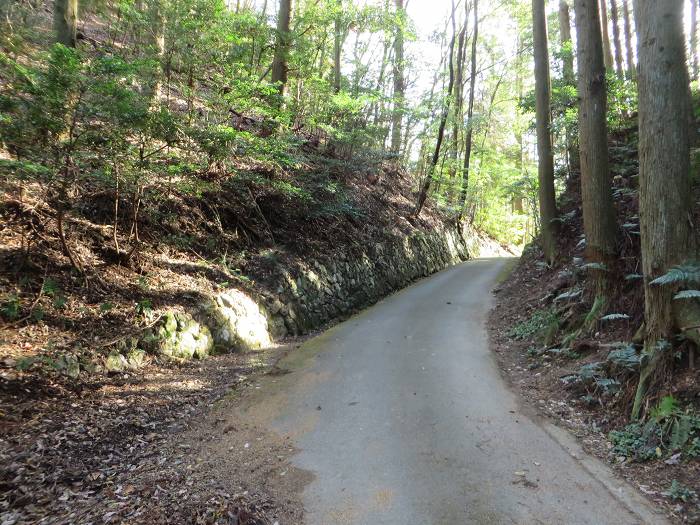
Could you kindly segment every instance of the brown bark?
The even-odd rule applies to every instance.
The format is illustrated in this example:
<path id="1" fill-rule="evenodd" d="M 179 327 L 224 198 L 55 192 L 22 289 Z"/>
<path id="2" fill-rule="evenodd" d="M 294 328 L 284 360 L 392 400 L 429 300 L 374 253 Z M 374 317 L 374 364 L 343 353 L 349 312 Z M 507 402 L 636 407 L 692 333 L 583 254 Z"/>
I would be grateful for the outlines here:
<path id="1" fill-rule="evenodd" d="M 78 0 L 54 0 L 53 26 L 56 42 L 64 45 L 68 47 L 76 47 L 77 41 Z"/>
<path id="2" fill-rule="evenodd" d="M 602 264 L 607 270 L 597 269 L 593 270 L 593 282 L 596 299 L 606 301 L 609 290 L 609 271 L 616 253 L 616 223 L 614 214 L 608 156 L 606 114 L 607 99 L 604 61 L 597 0 L 575 0 L 577 28 L 577 52 L 579 72 L 578 89 L 580 99 L 579 122 L 582 203 L 587 262 Z"/>
<path id="3" fill-rule="evenodd" d="M 632 414 L 635 419 L 640 415 L 644 398 L 649 387 L 661 380 L 674 354 L 661 345 L 671 340 L 674 326 L 672 308 L 673 287 L 650 285 L 651 281 L 668 271 L 671 267 L 692 257 L 694 253 L 691 225 L 690 134 L 692 116 L 683 26 L 683 0 L 637 0 L 636 10 L 637 32 L 639 43 L 639 68 L 638 75 L 639 103 L 640 225 L 645 297 L 645 334 L 644 351 L 648 358 L 641 372 Z"/>
<path id="4" fill-rule="evenodd" d="M 615 70 L 618 77 L 623 79 L 624 73 L 622 49 L 618 10 L 616 0 L 610 0 L 611 15 L 613 32 L 613 38 L 615 57 Z"/>
<path id="5" fill-rule="evenodd" d="M 277 84 L 280 94 L 284 94 L 286 88 L 288 77 L 288 55 L 291 42 L 290 25 L 292 6 L 292 0 L 280 0 L 278 15 L 276 41 L 274 52 L 272 68 L 272 83 Z"/>
<path id="6" fill-rule="evenodd" d="M 691 0 L 691 19 L 690 34 L 690 49 L 692 68 L 692 80 L 698 80 L 698 62 L 697 39 L 697 8 L 698 0 Z"/>
<path id="7" fill-rule="evenodd" d="M 541 224 L 541 240 L 546 260 L 551 263 L 556 257 L 556 226 L 554 222 L 557 215 L 555 198 L 553 158 L 551 132 L 550 97 L 550 79 L 545 4 L 545 0 L 532 0 L 533 12 L 533 35 L 534 65 L 536 100 L 536 124 L 538 163 L 539 197 Z"/>
<path id="8" fill-rule="evenodd" d="M 614 67 L 613 57 L 611 49 L 609 34 L 608 24 L 607 7 L 606 0 L 600 0 L 600 22 L 602 29 L 602 36 L 605 67 L 607 71 L 612 71 Z"/>
<path id="9" fill-rule="evenodd" d="M 636 66 L 634 60 L 632 37 L 632 28 L 630 20 L 630 12 L 628 2 L 628 0 L 622 0 L 622 8 L 624 23 L 625 42 L 626 54 L 626 67 L 627 77 L 631 79 L 636 78 Z"/>
<path id="10" fill-rule="evenodd" d="M 464 213 L 465 206 L 468 189 L 473 138 L 473 112 L 475 96 L 476 68 L 476 57 L 478 33 L 478 1 L 474 0 L 474 26 L 472 38 L 470 65 L 470 90 L 467 111 L 467 129 L 466 133 L 463 170 L 459 204 L 459 218 L 461 219 Z"/>
<path id="11" fill-rule="evenodd" d="M 563 76 L 564 82 L 568 85 L 574 86 L 576 81 L 574 70 L 574 55 L 572 45 L 569 4 L 564 0 L 560 0 L 559 7 L 560 38 L 561 42 L 563 57 Z M 578 146 L 576 142 L 575 132 L 568 126 L 566 130 L 566 137 L 567 159 L 570 173 L 579 169 L 579 157 Z"/>
<path id="12" fill-rule="evenodd" d="M 433 154 L 430 164 L 427 168 L 426 176 L 419 193 L 417 204 L 415 212 L 415 216 L 419 215 L 425 203 L 431 185 L 434 172 L 440 158 L 440 154 L 442 143 L 444 139 L 444 133 L 450 108 L 450 103 L 454 82 L 453 58 L 456 36 L 453 31 L 448 51 L 449 61 L 448 67 L 449 77 L 446 95 L 447 99 L 444 105 L 439 125 L 436 145 Z M 451 16 L 453 21 L 455 14 L 455 7 L 453 0 Z"/>
<path id="13" fill-rule="evenodd" d="M 464 68 L 466 56 L 466 48 L 465 44 L 468 21 L 468 9 L 469 3 L 465 2 L 466 10 L 465 8 L 466 15 L 464 24 L 459 32 L 456 56 L 455 73 L 455 104 L 453 114 L 449 173 L 450 183 L 446 198 L 448 202 L 452 202 L 453 190 L 456 189 L 454 179 L 457 172 L 457 162 L 459 154 L 459 148 L 460 128 L 463 127 L 463 106 Z"/>
<path id="14" fill-rule="evenodd" d="M 393 90 L 394 106 L 392 118 L 391 152 L 395 154 L 400 154 L 402 135 L 402 124 L 404 109 L 405 86 L 404 83 L 404 44 L 403 25 L 405 16 L 403 0 L 395 0 L 396 14 L 400 21 L 401 25 L 397 27 L 394 48 L 393 74 L 394 86 Z"/>

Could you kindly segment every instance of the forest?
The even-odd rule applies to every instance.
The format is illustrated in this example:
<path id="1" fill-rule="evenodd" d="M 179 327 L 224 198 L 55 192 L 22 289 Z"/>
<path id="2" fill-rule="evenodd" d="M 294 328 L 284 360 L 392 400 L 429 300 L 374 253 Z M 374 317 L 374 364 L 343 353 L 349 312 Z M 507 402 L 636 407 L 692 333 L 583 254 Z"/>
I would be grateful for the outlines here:
<path id="1" fill-rule="evenodd" d="M 267 421 L 241 411 L 265 378 L 291 378 L 298 370 L 283 364 L 308 338 L 413 283 L 465 260 L 522 253 L 517 262 L 491 262 L 500 271 L 487 323 L 490 351 L 515 391 L 582 440 L 586 452 L 606 462 L 672 523 L 700 523 L 700 387 L 694 358 L 700 341 L 700 264 L 697 252 L 700 98 L 697 0 L 440 0 L 235 0 L 0 0 L 0 422 L 0 523 L 332 523 L 309 509 L 301 473 Z M 220 447 L 210 450 L 211 464 L 182 467 L 192 446 L 204 446 L 219 426 L 236 428 L 229 450 L 261 442 L 266 449 L 248 461 Z M 466 319 L 491 305 L 484 292 L 478 305 L 459 313 Z M 225 496 L 212 482 L 224 469 L 231 480 Z M 509 522 L 546 522 L 553 517 L 528 515 Z M 436 311 L 428 319 L 437 331 L 446 318 Z M 222 416 L 214 410 L 224 398 L 233 408 Z M 177 497 L 185 483 L 192 497 Z"/>

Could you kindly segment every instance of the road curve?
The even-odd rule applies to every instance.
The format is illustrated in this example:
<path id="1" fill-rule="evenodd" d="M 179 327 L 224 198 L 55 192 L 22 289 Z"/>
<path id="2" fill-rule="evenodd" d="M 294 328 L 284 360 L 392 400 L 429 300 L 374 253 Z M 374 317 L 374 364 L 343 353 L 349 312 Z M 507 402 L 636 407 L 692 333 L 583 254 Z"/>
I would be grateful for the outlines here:
<path id="1" fill-rule="evenodd" d="M 528 417 L 503 381 L 489 351 L 485 322 L 491 302 L 490 290 L 504 261 L 484 258 L 456 266 L 405 289 L 308 342 L 300 351 L 314 358 L 285 364 L 293 371 L 287 375 L 279 393 L 285 404 L 272 424 L 277 431 L 291 437 L 299 450 L 293 464 L 312 473 L 315 477 L 302 493 L 310 525 L 359 524 L 415 525 L 420 524 L 615 524 L 666 523 L 634 495 L 625 504 L 619 495 L 632 493 L 624 483 L 608 476 L 606 468 L 589 457 L 576 456 L 533 417 Z"/>

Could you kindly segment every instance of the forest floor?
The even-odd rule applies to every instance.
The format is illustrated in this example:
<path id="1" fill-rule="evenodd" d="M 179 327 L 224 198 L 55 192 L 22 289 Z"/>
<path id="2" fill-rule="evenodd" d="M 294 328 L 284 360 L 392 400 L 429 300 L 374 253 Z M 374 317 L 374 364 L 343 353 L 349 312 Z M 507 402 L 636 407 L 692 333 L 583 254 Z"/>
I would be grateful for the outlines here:
<path id="1" fill-rule="evenodd" d="M 175 367 L 154 363 L 136 373 L 124 373 L 82 384 L 78 391 L 69 392 L 48 378 L 25 384 L 23 390 L 4 394 L 3 422 L 0 452 L 1 522 L 7 525 L 25 523 L 185 523 L 255 525 L 302 522 L 303 510 L 297 493 L 307 475 L 289 466 L 288 458 L 295 452 L 287 441 L 278 437 L 238 410 L 244 398 L 255 392 L 261 376 L 277 374 L 275 364 L 279 358 L 299 344 L 298 340 L 262 351 L 246 354 L 227 354 Z"/>
<path id="2" fill-rule="evenodd" d="M 683 459 L 678 455 L 641 462 L 616 454 L 609 438 L 609 432 L 623 427 L 629 413 L 630 390 L 633 392 L 635 376 L 628 377 L 621 396 L 612 398 L 590 388 L 590 397 L 582 396 L 585 392 L 566 386 L 562 379 L 577 373 L 586 364 L 605 361 L 614 343 L 629 337 L 630 327 L 626 324 L 616 329 L 604 328 L 587 338 L 578 340 L 574 347 L 575 353 L 567 354 L 533 352 L 533 348 L 540 349 L 542 342 L 537 334 L 525 337 L 515 337 L 514 327 L 526 326 L 536 312 L 541 312 L 561 290 L 561 269 L 549 268 L 541 262 L 541 254 L 534 248 L 527 251 L 511 272 L 495 290 L 496 301 L 489 317 L 489 328 L 492 347 L 504 375 L 514 390 L 541 414 L 577 437 L 585 451 L 610 464 L 617 473 L 628 481 L 677 523 L 700 523 L 700 509 L 696 502 L 674 498 L 669 490 L 674 480 L 683 486 L 695 491 L 700 490 L 700 461 Z M 687 370 L 678 375 L 672 390 L 692 399 L 698 394 L 698 372 Z"/>

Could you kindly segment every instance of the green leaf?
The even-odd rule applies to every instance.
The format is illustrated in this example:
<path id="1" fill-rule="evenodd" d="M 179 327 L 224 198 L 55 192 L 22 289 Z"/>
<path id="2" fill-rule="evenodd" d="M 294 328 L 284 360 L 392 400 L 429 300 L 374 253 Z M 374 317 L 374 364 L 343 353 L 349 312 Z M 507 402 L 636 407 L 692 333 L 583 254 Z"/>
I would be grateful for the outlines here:
<path id="1" fill-rule="evenodd" d="M 630 316 L 626 314 L 617 313 L 613 313 L 604 316 L 599 319 L 602 321 L 619 320 L 623 320 L 630 319 Z"/>
<path id="2" fill-rule="evenodd" d="M 700 298 L 700 290 L 684 290 L 679 292 L 672 298 L 675 300 L 683 299 Z"/>

